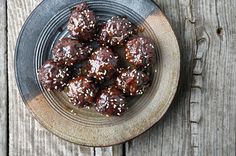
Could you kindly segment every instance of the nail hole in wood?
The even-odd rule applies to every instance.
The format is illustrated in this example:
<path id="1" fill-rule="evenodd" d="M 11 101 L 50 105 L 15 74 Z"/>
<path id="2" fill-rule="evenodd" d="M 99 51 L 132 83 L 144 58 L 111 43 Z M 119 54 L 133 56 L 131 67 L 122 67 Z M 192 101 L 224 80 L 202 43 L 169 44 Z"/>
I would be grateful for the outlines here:
<path id="1" fill-rule="evenodd" d="M 216 31 L 219 36 L 222 36 L 223 35 L 223 31 L 224 31 L 222 27 L 219 27 L 219 29 L 218 27 Z"/>

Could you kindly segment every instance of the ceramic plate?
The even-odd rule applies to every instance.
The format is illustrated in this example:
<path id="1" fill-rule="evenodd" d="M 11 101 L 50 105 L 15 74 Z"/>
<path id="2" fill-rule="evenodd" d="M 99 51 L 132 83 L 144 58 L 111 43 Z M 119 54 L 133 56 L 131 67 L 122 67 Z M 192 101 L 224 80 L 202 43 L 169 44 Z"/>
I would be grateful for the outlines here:
<path id="1" fill-rule="evenodd" d="M 108 146 L 124 142 L 133 138 L 141 134 L 155 124 L 163 115 L 171 103 L 177 88 L 180 66 L 180 56 L 178 44 L 176 38 L 172 29 L 166 18 L 157 5 L 150 0 L 116 0 L 112 1 L 104 0 L 93 0 L 87 1 L 90 8 L 100 17 L 99 20 L 105 20 L 115 15 L 123 16 L 127 16 L 130 21 L 143 30 L 143 35 L 150 37 L 155 41 L 156 46 L 155 60 L 153 63 L 151 72 L 152 84 L 145 94 L 128 101 L 129 109 L 120 117 L 108 117 L 98 114 L 92 109 L 80 109 L 72 107 L 64 93 L 58 92 L 49 92 L 40 86 L 37 76 L 37 69 L 42 65 L 44 61 L 51 57 L 51 50 L 54 44 L 61 38 L 68 35 L 66 28 L 67 21 L 72 9 L 82 1 L 79 0 L 44 0 L 32 13 L 24 24 L 18 39 L 15 56 L 15 67 L 17 84 L 22 97 L 25 103 L 36 119 L 47 129 L 58 136 L 68 141 L 87 146 Z"/>

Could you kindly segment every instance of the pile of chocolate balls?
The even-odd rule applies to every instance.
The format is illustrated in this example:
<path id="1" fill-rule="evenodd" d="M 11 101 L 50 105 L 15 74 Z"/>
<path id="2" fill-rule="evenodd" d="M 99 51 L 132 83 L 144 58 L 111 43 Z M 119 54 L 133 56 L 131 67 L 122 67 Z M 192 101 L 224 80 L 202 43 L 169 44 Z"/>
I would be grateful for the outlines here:
<path id="1" fill-rule="evenodd" d="M 153 41 L 149 38 L 143 36 L 139 36 L 136 32 L 135 26 L 125 17 L 116 16 L 111 18 L 102 24 L 98 24 L 97 18 L 94 12 L 90 9 L 86 3 L 81 3 L 73 10 L 69 18 L 67 29 L 70 34 L 70 37 L 65 37 L 59 40 L 55 45 L 52 51 L 52 59 L 47 60 L 38 70 L 38 77 L 41 85 L 49 91 L 55 90 L 64 91 L 66 92 L 72 105 L 82 108 L 94 106 L 96 111 L 107 116 L 121 116 L 127 109 L 127 97 L 131 97 L 141 95 L 145 92 L 150 85 L 150 79 L 147 69 L 151 67 L 155 50 Z M 123 60 L 117 55 L 116 50 L 117 47 L 123 47 L 123 52 L 124 56 Z M 125 61 L 129 64 L 125 67 L 121 67 L 119 63 Z M 96 49 L 92 48 L 91 43 L 95 41 L 98 45 Z"/>

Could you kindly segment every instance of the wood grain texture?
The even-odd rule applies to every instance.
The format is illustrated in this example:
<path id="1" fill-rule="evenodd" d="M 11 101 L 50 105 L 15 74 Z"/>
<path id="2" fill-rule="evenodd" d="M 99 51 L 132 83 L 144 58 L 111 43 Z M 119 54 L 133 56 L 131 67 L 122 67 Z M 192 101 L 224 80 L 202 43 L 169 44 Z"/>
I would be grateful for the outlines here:
<path id="1" fill-rule="evenodd" d="M 123 150 L 123 145 L 121 144 L 122 145 L 118 145 L 110 147 L 95 148 L 95 156 L 122 156 L 124 155 Z"/>
<path id="2" fill-rule="evenodd" d="M 15 80 L 14 75 L 14 51 L 16 40 L 18 36 L 20 30 L 25 20 L 30 13 L 42 0 L 7 0 L 8 12 L 8 64 L 9 86 L 9 124 L 9 155 L 14 156 L 14 155 L 27 156 L 39 156 L 43 155 L 48 156 L 60 156 L 64 155 L 69 156 L 77 155 L 84 156 L 94 156 L 94 148 L 83 147 L 78 145 L 72 144 L 59 138 L 52 134 L 48 131 L 41 127 L 34 119 L 23 103 L 17 89 Z"/>
<path id="3" fill-rule="evenodd" d="M 236 150 L 236 135 L 235 137 L 236 129 L 236 73 L 236 47 L 235 43 L 236 37 L 236 33 L 235 29 L 236 23 L 236 1 L 232 0 L 216 0 L 212 1 L 208 0 L 200 0 L 198 1 L 193 1 L 192 4 L 194 23 L 196 34 L 196 49 L 197 49 L 194 61 L 192 90 L 190 103 L 191 137 L 191 145 L 192 155 L 197 155 L 232 156 L 236 155 L 235 148 Z"/>
<path id="4" fill-rule="evenodd" d="M 161 156 L 159 155 L 168 156 L 190 156 L 190 130 L 189 111 L 190 107 L 189 102 L 191 86 L 191 68 L 192 58 L 195 51 L 195 46 L 196 41 L 195 36 L 194 26 L 191 21 L 192 19 L 190 0 L 157 0 L 154 2 L 157 2 L 165 13 L 171 24 L 173 28 L 179 42 L 181 54 L 181 75 L 179 84 L 179 88 L 177 92 L 176 96 L 171 106 L 168 111 L 162 119 L 154 126 L 148 131 L 141 136 L 131 141 L 126 144 L 126 155 L 129 156 Z"/>
<path id="5" fill-rule="evenodd" d="M 236 147 L 236 78 L 236 43 L 235 45 L 236 35 L 235 27 L 236 25 L 236 0 L 200 0 L 196 1 L 190 0 L 154 0 L 159 4 L 169 20 L 177 36 L 180 45 L 182 58 L 182 68 L 179 88 L 175 99 L 169 110 L 163 118 L 153 127 L 148 131 L 139 137 L 127 143 L 125 150 L 127 156 L 157 156 L 161 155 L 186 156 L 190 155 L 197 156 L 211 155 L 218 156 L 234 156 Z M 9 139 L 9 155 L 98 155 L 102 156 L 113 155 L 123 155 L 122 145 L 114 147 L 100 148 L 90 148 L 77 146 L 58 138 L 43 128 L 33 119 L 31 115 L 25 107 L 17 91 L 14 77 L 13 64 L 14 49 L 17 36 L 24 21 L 31 11 L 41 0 L 9 0 L 8 3 L 8 64 L 9 86 L 9 124 L 10 128 Z M 0 118 L 0 124 L 5 124 L 5 109 L 4 102 L 5 96 L 1 93 Z M 1 14 L 0 33 L 1 40 L 5 33 L 4 26 L 4 6 L 6 5 L 1 5 L 0 10 Z M 4 132 L 0 131 L 0 154 L 7 151 L 2 150 L 6 144 Z M 6 87 L 3 82 L 6 77 L 1 75 L 6 70 L 2 67 L 0 70 L 1 87 Z M 5 46 L 4 42 L 0 42 L 0 53 L 4 55 L 6 48 L 1 48 Z"/>
<path id="6" fill-rule="evenodd" d="M 175 100 L 166 115 L 159 123 L 146 133 L 138 138 L 126 144 L 126 149 L 127 155 L 175 155 L 212 156 L 231 156 L 235 155 L 236 143 L 235 137 L 236 127 L 236 108 L 235 104 L 236 86 L 236 62 L 235 44 L 236 36 L 235 30 L 236 22 L 235 13 L 236 1 L 232 0 L 217 0 L 213 1 L 207 0 L 202 0 L 196 1 L 190 0 L 186 1 L 180 0 L 173 1 L 155 0 L 165 12 L 173 27 L 179 41 L 182 54 L 182 70 L 181 75 L 180 88 Z"/>
<path id="7" fill-rule="evenodd" d="M 0 24 L 0 67 L 0 87 L 1 91 L 0 98 L 0 128 L 1 126 L 0 135 L 0 155 L 3 156 L 7 155 L 7 78 L 6 63 L 7 65 L 6 58 L 6 46 L 7 42 L 6 33 L 6 0 L 0 0 Z"/>
<path id="8" fill-rule="evenodd" d="M 34 120 L 30 113 L 25 106 L 22 101 L 17 90 L 15 81 L 14 76 L 14 58 L 14 49 L 17 37 L 20 30 L 25 20 L 30 13 L 42 0 L 33 1 L 35 0 L 9 0 L 8 3 L 8 22 L 9 26 L 8 29 L 9 35 L 8 46 L 9 50 L 8 52 L 9 84 L 9 92 L 11 93 L 9 96 L 9 109 L 11 110 L 9 116 L 10 137 L 9 144 L 9 154 L 12 155 L 66 155 L 80 155 L 91 156 L 95 155 L 100 156 L 117 156 L 122 155 L 122 146 L 118 146 L 103 148 L 97 148 L 94 154 L 94 148 L 84 147 L 72 144 L 57 137 L 52 134 L 39 125 L 37 121 Z"/>

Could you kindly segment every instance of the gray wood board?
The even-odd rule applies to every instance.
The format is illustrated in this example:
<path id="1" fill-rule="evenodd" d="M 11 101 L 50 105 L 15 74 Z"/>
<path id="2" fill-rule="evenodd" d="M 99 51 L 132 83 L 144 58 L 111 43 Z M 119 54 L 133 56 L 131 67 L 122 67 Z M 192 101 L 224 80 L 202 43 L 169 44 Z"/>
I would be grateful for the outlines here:
<path id="1" fill-rule="evenodd" d="M 236 0 L 217 0 L 213 1 L 207 0 L 201 0 L 199 1 L 193 1 L 192 6 L 194 26 L 195 26 L 196 40 L 196 54 L 194 60 L 193 76 L 191 97 L 190 104 L 191 138 L 191 143 L 193 155 L 214 155 L 235 156 L 236 140 L 235 132 L 236 128 L 236 72 L 236 47 L 235 43 L 236 39 L 236 31 L 235 33 L 236 19 L 235 17 L 236 13 Z"/>
<path id="2" fill-rule="evenodd" d="M 159 122 L 143 135 L 131 141 L 126 144 L 126 155 L 131 156 L 139 156 L 148 155 L 153 156 L 158 155 L 189 156 L 190 154 L 190 134 L 189 107 L 189 103 L 191 82 L 191 68 L 192 58 L 195 51 L 195 40 L 194 25 L 189 21 L 191 18 L 190 0 L 174 0 L 176 1 L 168 0 L 157 0 L 157 2 L 165 13 L 173 28 L 179 42 L 181 54 L 181 75 L 180 79 L 179 86 L 176 96 L 171 106 L 168 111 L 165 115 Z M 189 20 L 185 18 L 190 18 Z"/>
<path id="3" fill-rule="evenodd" d="M 142 136 L 126 144 L 126 155 L 131 155 L 135 156 L 142 155 L 148 155 L 152 156 L 157 155 L 171 155 L 176 156 L 191 155 L 195 156 L 202 155 L 226 156 L 230 155 L 234 156 L 235 152 L 236 106 L 236 83 L 235 85 L 236 77 L 236 60 L 235 43 L 236 37 L 235 26 L 236 22 L 235 13 L 236 1 L 232 0 L 227 1 L 223 0 L 217 0 L 213 1 L 207 0 L 200 0 L 196 1 L 190 0 L 178 0 L 174 1 L 168 0 L 156 0 L 167 16 L 177 36 L 180 46 L 182 58 L 182 70 L 178 93 L 171 107 L 162 120 Z"/>
<path id="4" fill-rule="evenodd" d="M 34 119 L 22 101 L 17 89 L 15 80 L 14 75 L 14 50 L 17 37 L 20 30 L 23 24 L 27 17 L 34 8 L 38 5 L 41 0 L 11 0 L 7 1 L 8 5 L 8 48 L 8 59 L 9 81 L 9 119 L 9 155 L 19 155 L 23 156 L 25 155 L 29 156 L 36 155 L 58 156 L 59 155 L 94 155 L 94 149 L 92 148 L 84 147 L 72 144 L 57 137 L 46 130 L 37 123 Z"/>
<path id="5" fill-rule="evenodd" d="M 57 155 L 68 155 L 105 156 L 120 156 L 122 151 L 122 146 L 118 146 L 102 148 L 96 148 L 85 147 L 73 144 L 59 138 L 43 128 L 32 116 L 24 104 L 17 90 L 16 85 L 14 74 L 14 50 L 16 41 L 20 30 L 24 22 L 30 13 L 42 0 L 11 0 L 7 2 L 8 4 L 8 41 L 8 46 L 9 50 L 8 52 L 9 86 L 9 109 L 11 110 L 9 113 L 9 154 L 12 155 L 46 155 L 50 156 Z M 2 135 L 5 137 L 7 135 Z"/>
<path id="6" fill-rule="evenodd" d="M 121 156 L 125 155 L 123 153 L 123 145 L 121 144 L 122 145 L 118 145 L 111 147 L 105 147 L 99 148 L 95 148 L 95 156 Z"/>
<path id="7" fill-rule="evenodd" d="M 0 24 L 0 67 L 0 87 L 1 91 L 0 98 L 0 128 L 1 126 L 0 135 L 0 155 L 3 156 L 7 155 L 7 74 L 6 63 L 7 65 L 6 58 L 6 48 L 7 42 L 6 33 L 6 0 L 0 0 Z"/>

